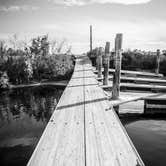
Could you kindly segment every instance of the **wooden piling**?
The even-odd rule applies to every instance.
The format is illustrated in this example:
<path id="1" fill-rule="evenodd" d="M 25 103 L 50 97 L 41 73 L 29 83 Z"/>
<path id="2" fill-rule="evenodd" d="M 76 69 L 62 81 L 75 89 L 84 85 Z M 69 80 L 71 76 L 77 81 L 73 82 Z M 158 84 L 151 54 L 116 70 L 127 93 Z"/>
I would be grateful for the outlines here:
<path id="1" fill-rule="evenodd" d="M 96 70 L 98 70 L 98 69 L 99 61 L 98 63 L 99 59 L 99 50 L 98 46 L 95 50 L 96 58 Z"/>
<path id="2" fill-rule="evenodd" d="M 117 34 L 115 40 L 115 71 L 113 75 L 113 82 L 112 95 L 112 99 L 117 99 L 119 98 L 120 86 L 120 81 L 121 69 L 121 65 L 122 49 L 122 34 Z"/>
<path id="3" fill-rule="evenodd" d="M 92 25 L 90 25 L 90 53 L 92 53 Z"/>
<path id="4" fill-rule="evenodd" d="M 104 75 L 103 81 L 103 85 L 108 85 L 108 81 L 109 69 L 109 61 L 110 51 L 109 53 L 110 49 L 110 42 L 106 42 L 105 51 L 105 53 L 103 57 L 103 64 L 104 70 L 103 77 Z"/>
<path id="5" fill-rule="evenodd" d="M 156 74 L 159 74 L 160 62 L 160 50 L 158 48 L 157 52 L 156 61 L 156 71 L 155 69 Z"/>
<path id="6" fill-rule="evenodd" d="M 98 58 L 98 78 L 101 78 L 102 76 L 102 57 L 103 51 L 102 47 L 99 47 Z"/>

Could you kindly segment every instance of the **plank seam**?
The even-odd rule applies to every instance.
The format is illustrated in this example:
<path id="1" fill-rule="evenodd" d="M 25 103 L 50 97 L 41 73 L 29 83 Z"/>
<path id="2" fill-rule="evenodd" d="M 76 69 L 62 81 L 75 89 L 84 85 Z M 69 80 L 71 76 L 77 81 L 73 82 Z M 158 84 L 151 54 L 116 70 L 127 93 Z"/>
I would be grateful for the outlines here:
<path id="1" fill-rule="evenodd" d="M 84 76 L 85 78 L 84 66 L 83 64 L 83 93 L 84 107 L 84 148 L 85 162 L 85 166 L 87 165 L 86 154 L 86 120 L 85 115 L 86 117 L 85 112 L 85 80 Z"/>

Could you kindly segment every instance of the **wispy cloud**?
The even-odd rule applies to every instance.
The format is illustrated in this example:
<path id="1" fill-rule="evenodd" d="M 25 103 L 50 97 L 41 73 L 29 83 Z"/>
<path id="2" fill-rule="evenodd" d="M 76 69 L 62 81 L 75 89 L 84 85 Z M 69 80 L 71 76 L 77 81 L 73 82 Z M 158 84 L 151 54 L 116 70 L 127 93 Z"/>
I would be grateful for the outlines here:
<path id="1" fill-rule="evenodd" d="M 50 0 L 48 1 L 53 1 L 57 4 L 59 4 L 69 6 L 80 6 L 92 4 L 107 4 L 105 3 L 114 4 L 122 4 L 127 5 L 142 4 L 148 3 L 152 0 Z"/>
<path id="2" fill-rule="evenodd" d="M 90 3 L 90 1 L 84 0 L 49 0 L 47 1 L 53 2 L 57 4 L 68 6 L 82 6 Z"/>
<path id="3" fill-rule="evenodd" d="M 7 6 L 9 7 L 5 6 L 0 6 L 0 11 L 3 12 L 9 12 L 24 11 L 34 11 L 39 9 L 39 7 L 35 6 L 29 6 L 26 5 L 22 6 Z"/>

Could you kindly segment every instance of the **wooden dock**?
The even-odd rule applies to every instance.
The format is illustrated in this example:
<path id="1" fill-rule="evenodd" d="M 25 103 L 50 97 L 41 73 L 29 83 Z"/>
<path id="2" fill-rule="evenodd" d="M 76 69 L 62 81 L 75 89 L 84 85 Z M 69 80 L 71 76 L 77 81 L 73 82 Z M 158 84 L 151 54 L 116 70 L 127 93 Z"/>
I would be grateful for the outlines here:
<path id="1" fill-rule="evenodd" d="M 121 70 L 121 75 L 130 76 L 140 77 L 138 76 L 149 78 L 153 77 L 160 78 L 164 76 L 162 74 L 158 74 L 147 72 L 135 71 L 125 70 Z M 109 73 L 111 74 L 115 72 L 115 69 L 109 69 Z M 99 72 L 93 68 L 94 73 L 95 73 Z M 102 70 L 103 72 L 103 69 Z"/>
<path id="2" fill-rule="evenodd" d="M 112 100 L 112 93 L 111 91 L 107 91 L 105 92 L 109 99 L 110 103 L 113 107 L 119 106 L 119 110 L 118 111 L 119 115 L 124 114 L 129 115 L 129 114 L 134 116 L 138 114 L 153 114 L 160 113 L 165 114 L 166 112 L 166 94 L 164 93 L 154 93 L 132 92 L 120 92 L 120 97 L 116 100 Z"/>
<path id="3" fill-rule="evenodd" d="M 121 83 L 128 83 L 143 84 L 150 84 L 161 85 L 165 85 L 166 87 L 166 79 L 163 79 L 159 77 L 160 78 L 147 78 L 135 77 L 131 77 L 121 76 Z M 111 75 L 109 75 L 108 79 L 111 80 L 113 80 L 113 76 Z M 101 81 L 104 79 L 102 78 L 95 78 L 99 81 Z"/>
<path id="4" fill-rule="evenodd" d="M 165 114 L 166 112 L 166 94 L 162 94 L 164 95 L 161 95 L 154 97 L 153 96 L 149 97 L 145 97 L 144 100 L 144 110 L 146 114 Z"/>
<path id="5" fill-rule="evenodd" d="M 120 85 L 120 89 L 124 91 L 127 90 L 134 90 L 143 91 L 158 92 L 166 92 L 166 86 L 162 85 L 148 84 L 144 84 L 146 83 L 142 84 L 128 83 L 121 83 Z M 111 89 L 112 89 L 112 81 L 109 81 L 108 85 L 102 85 L 102 83 L 100 84 L 101 88 L 106 89 L 104 90 Z"/>
<path id="6" fill-rule="evenodd" d="M 42 136 L 28 163 L 28 166 L 99 166 L 143 166 L 144 164 L 130 139 L 116 114 L 112 108 L 104 91 L 100 88 L 93 72 L 91 64 L 89 60 L 86 56 L 77 58 L 74 73 L 61 98 L 49 122 L 48 123 Z"/>
<path id="7" fill-rule="evenodd" d="M 121 80 L 120 88 L 122 91 L 127 90 L 147 91 L 154 92 L 166 92 L 166 79 L 159 74 L 160 75 L 158 75 L 154 73 L 149 73 L 149 76 L 147 72 L 128 71 L 126 71 L 122 70 L 121 75 L 122 73 L 120 80 Z M 99 83 L 103 89 L 111 89 L 112 91 L 113 83 L 113 75 L 109 75 L 108 80 L 108 85 L 103 85 L 102 80 L 103 82 L 103 77 L 99 78 L 96 75 L 96 79 L 100 82 Z M 113 69 L 112 69 L 109 71 L 113 72 Z M 94 72 L 95 73 L 96 73 L 95 69 Z M 125 74 L 122 74 L 123 72 Z M 127 72 L 127 76 L 126 74 Z M 128 75 L 129 74 L 131 75 Z"/>
<path id="8" fill-rule="evenodd" d="M 104 92 L 107 93 L 108 98 L 112 106 L 117 106 L 127 103 L 134 101 L 143 100 L 147 98 L 162 96 L 162 94 L 147 93 L 131 92 L 120 92 L 120 97 L 116 100 L 112 100 L 112 94 L 109 90 L 108 92 Z"/>

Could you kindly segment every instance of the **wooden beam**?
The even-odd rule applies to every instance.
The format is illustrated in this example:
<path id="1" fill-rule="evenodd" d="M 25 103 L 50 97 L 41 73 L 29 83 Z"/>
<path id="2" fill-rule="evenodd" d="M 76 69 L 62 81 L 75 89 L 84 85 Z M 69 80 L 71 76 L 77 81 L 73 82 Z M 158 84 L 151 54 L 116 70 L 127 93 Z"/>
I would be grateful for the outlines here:
<path id="1" fill-rule="evenodd" d="M 109 57 L 110 51 L 109 53 L 110 49 L 110 42 L 106 42 L 105 51 L 105 55 L 104 53 L 103 59 L 104 73 L 103 85 L 108 85 L 108 81 L 109 69 Z"/>
<path id="2" fill-rule="evenodd" d="M 115 54 L 116 58 L 115 61 L 115 73 L 113 75 L 113 84 L 112 95 L 112 99 L 117 99 L 119 98 L 120 86 L 120 79 L 121 69 L 121 65 L 122 49 L 122 34 L 117 34 L 115 40 Z"/>
<path id="3" fill-rule="evenodd" d="M 125 76 L 132 77 L 130 76 L 135 77 L 139 77 L 154 78 L 162 78 L 163 76 L 163 74 L 158 74 L 147 72 L 133 71 L 125 70 L 121 70 L 121 74 Z M 111 68 L 109 70 L 109 74 L 113 74 L 115 71 L 115 69 Z M 97 73 L 97 71 L 94 71 L 94 73 Z M 103 69 L 102 70 L 103 72 Z"/>
<path id="4" fill-rule="evenodd" d="M 158 96 L 160 97 L 155 97 L 145 98 L 144 103 L 144 112 L 145 114 L 152 113 L 166 113 L 165 108 L 166 110 L 166 98 L 162 98 L 162 96 Z"/>

